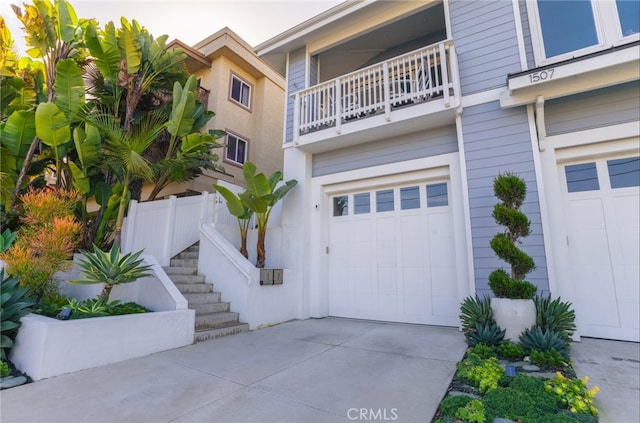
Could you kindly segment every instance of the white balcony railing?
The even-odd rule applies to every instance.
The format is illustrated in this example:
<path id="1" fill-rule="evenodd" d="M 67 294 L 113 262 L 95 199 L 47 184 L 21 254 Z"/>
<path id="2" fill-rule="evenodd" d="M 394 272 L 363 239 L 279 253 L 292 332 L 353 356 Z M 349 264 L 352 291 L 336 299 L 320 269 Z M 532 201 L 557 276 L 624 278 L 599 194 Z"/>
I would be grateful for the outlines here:
<path id="1" fill-rule="evenodd" d="M 453 41 L 444 41 L 347 74 L 296 93 L 294 97 L 294 137 L 330 127 L 334 127 L 339 131 L 342 124 L 348 121 L 382 113 L 386 114 L 388 120 L 392 110 L 399 107 L 420 103 L 436 99 L 442 99 L 446 108 L 451 105 L 451 97 L 459 95 L 457 87 L 457 63 Z"/>

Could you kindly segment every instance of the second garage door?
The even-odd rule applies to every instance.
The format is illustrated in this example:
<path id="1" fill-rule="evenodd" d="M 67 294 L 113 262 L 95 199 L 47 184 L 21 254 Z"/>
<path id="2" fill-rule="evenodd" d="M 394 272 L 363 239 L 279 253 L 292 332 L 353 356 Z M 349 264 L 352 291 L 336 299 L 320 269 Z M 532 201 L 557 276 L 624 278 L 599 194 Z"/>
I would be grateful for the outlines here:
<path id="1" fill-rule="evenodd" d="M 402 322 L 457 326 L 458 307 L 455 247 L 449 183 L 446 179 L 405 185 L 379 187 L 334 195 L 330 200 L 332 207 L 329 225 L 329 313 L 334 316 Z"/>

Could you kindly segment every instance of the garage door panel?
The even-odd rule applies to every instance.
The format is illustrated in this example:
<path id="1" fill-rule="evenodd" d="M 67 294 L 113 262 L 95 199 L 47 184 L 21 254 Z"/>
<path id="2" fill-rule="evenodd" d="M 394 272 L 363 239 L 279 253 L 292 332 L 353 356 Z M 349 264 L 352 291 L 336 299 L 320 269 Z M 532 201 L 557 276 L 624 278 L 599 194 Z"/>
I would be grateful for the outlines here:
<path id="1" fill-rule="evenodd" d="M 404 295 L 409 296 L 419 295 L 423 296 L 427 294 L 427 288 L 429 284 L 428 276 L 423 266 L 409 267 L 404 266 L 402 271 L 403 281 L 403 291 Z"/>
<path id="2" fill-rule="evenodd" d="M 389 294 L 397 294 L 398 292 L 397 274 L 395 266 L 393 267 L 378 267 L 378 281 L 377 285 L 378 289 L 378 293 L 382 295 Z"/>
<path id="3" fill-rule="evenodd" d="M 459 300 L 455 297 L 446 297 L 432 296 L 433 315 L 444 317 L 449 317 L 453 319 L 457 318 L 457 314 L 459 307 Z"/>
<path id="4" fill-rule="evenodd" d="M 609 266 L 611 263 L 609 253 L 609 248 L 607 232 L 603 229 L 585 229 L 581 231 L 575 230 L 569 233 L 569 239 L 571 263 L 578 266 L 597 264 Z"/>
<path id="5" fill-rule="evenodd" d="M 401 246 L 401 254 L 402 262 L 403 266 L 415 266 L 416 263 L 421 263 L 425 258 L 425 253 L 424 249 L 423 240 L 415 239 L 411 240 L 403 239 Z"/>
<path id="6" fill-rule="evenodd" d="M 640 206 L 638 190 L 634 189 L 630 189 L 630 193 L 626 195 L 618 196 L 613 197 L 614 208 L 616 212 L 614 216 L 617 227 L 622 228 L 636 228 L 640 227 Z"/>
<path id="7" fill-rule="evenodd" d="M 457 284 L 456 271 L 455 267 L 447 266 L 431 266 L 431 274 L 432 278 L 431 289 L 432 296 L 443 297 L 457 297 Z"/>
<path id="8" fill-rule="evenodd" d="M 451 266 L 455 266 L 455 253 L 454 238 L 442 238 L 438 239 L 430 239 L 430 252 L 429 256 L 431 263 L 435 264 Z"/>
<path id="9" fill-rule="evenodd" d="M 621 243 L 621 248 L 620 261 L 622 265 L 635 265 L 636 269 L 640 263 L 640 228 L 628 228 L 618 232 L 617 235 Z"/>
<path id="10" fill-rule="evenodd" d="M 354 267 L 352 280 L 353 286 L 353 290 L 355 294 L 368 294 L 373 293 L 374 295 L 377 291 L 377 285 L 375 282 L 375 276 L 372 267 Z"/>
<path id="11" fill-rule="evenodd" d="M 605 225 L 604 220 L 604 212 L 601 198 L 589 198 L 587 199 L 576 199 L 569 201 L 567 205 L 568 211 L 567 215 L 572 217 L 567 222 L 567 227 L 571 229 L 587 230 L 592 229 L 604 229 Z"/>
<path id="12" fill-rule="evenodd" d="M 435 213 L 430 213 L 429 216 L 428 229 L 429 227 L 429 239 L 441 238 L 452 239 L 454 235 L 453 232 L 453 228 L 451 222 L 451 215 L 448 211 L 448 207 L 443 209 L 447 211 L 442 211 Z"/>
<path id="13" fill-rule="evenodd" d="M 607 326 L 611 328 L 615 328 L 620 326 L 620 321 L 618 317 L 618 305 L 616 301 L 609 301 L 601 299 L 593 299 L 589 300 L 581 300 L 580 305 L 576 305 L 576 313 L 580 318 L 581 322 L 585 325 Z"/>
<path id="14" fill-rule="evenodd" d="M 616 296 L 613 281 L 613 274 L 610 266 L 604 265 L 584 265 L 574 269 L 574 279 L 577 290 L 576 297 L 587 300 L 593 298 L 601 298 L 606 301 L 611 300 L 615 300 Z"/>
<path id="15" fill-rule="evenodd" d="M 359 295 L 355 296 L 353 302 L 353 307 L 356 311 L 361 312 L 366 312 L 368 313 L 376 310 L 376 295 L 372 293 L 360 293 Z"/>
<path id="16" fill-rule="evenodd" d="M 404 301 L 404 313 L 419 319 L 422 322 L 427 322 L 426 318 L 430 313 L 430 307 L 428 307 L 428 297 L 425 295 L 413 295 L 411 296 L 405 296 Z"/>

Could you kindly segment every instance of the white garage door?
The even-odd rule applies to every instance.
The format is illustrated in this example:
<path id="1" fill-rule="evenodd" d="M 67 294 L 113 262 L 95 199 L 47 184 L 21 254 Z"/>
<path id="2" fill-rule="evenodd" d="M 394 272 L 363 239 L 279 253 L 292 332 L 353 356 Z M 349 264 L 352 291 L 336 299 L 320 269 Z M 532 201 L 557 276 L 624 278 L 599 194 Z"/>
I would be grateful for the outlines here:
<path id="1" fill-rule="evenodd" d="M 621 156 L 562 164 L 559 168 L 561 183 L 563 187 L 565 218 L 571 270 L 576 301 L 575 306 L 581 334 L 587 336 L 639 341 L 640 317 L 639 313 L 640 255 L 640 218 L 639 214 L 640 156 Z"/>
<path id="2" fill-rule="evenodd" d="M 393 186 L 340 194 L 331 198 L 332 210 L 329 227 L 329 279 L 329 313 L 334 316 L 390 321 L 456 326 L 459 303 L 457 296 L 456 266 L 449 182 L 442 180 L 417 184 Z"/>

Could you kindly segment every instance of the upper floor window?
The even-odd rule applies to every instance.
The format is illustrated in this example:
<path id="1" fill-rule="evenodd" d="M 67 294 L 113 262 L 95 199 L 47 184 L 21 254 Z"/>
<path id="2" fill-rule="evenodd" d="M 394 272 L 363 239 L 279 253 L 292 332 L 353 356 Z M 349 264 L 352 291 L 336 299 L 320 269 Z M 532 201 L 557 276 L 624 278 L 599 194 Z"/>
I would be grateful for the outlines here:
<path id="1" fill-rule="evenodd" d="M 244 164 L 247 159 L 248 147 L 248 141 L 237 136 L 232 134 L 228 133 L 227 138 L 227 142 L 225 154 L 225 161 L 240 165 Z"/>
<path id="2" fill-rule="evenodd" d="M 230 98 L 235 101 L 247 108 L 251 108 L 251 85 L 241 79 L 237 75 L 232 75 L 231 79 Z"/>
<path id="3" fill-rule="evenodd" d="M 529 4 L 535 9 L 528 15 L 532 16 L 534 32 L 533 41 L 538 65 L 567 59 L 578 55 L 582 55 L 637 39 L 639 31 L 638 14 L 638 0 L 620 0 L 610 1 L 588 0 L 538 0 Z M 537 37 L 534 30 L 538 30 Z"/>

